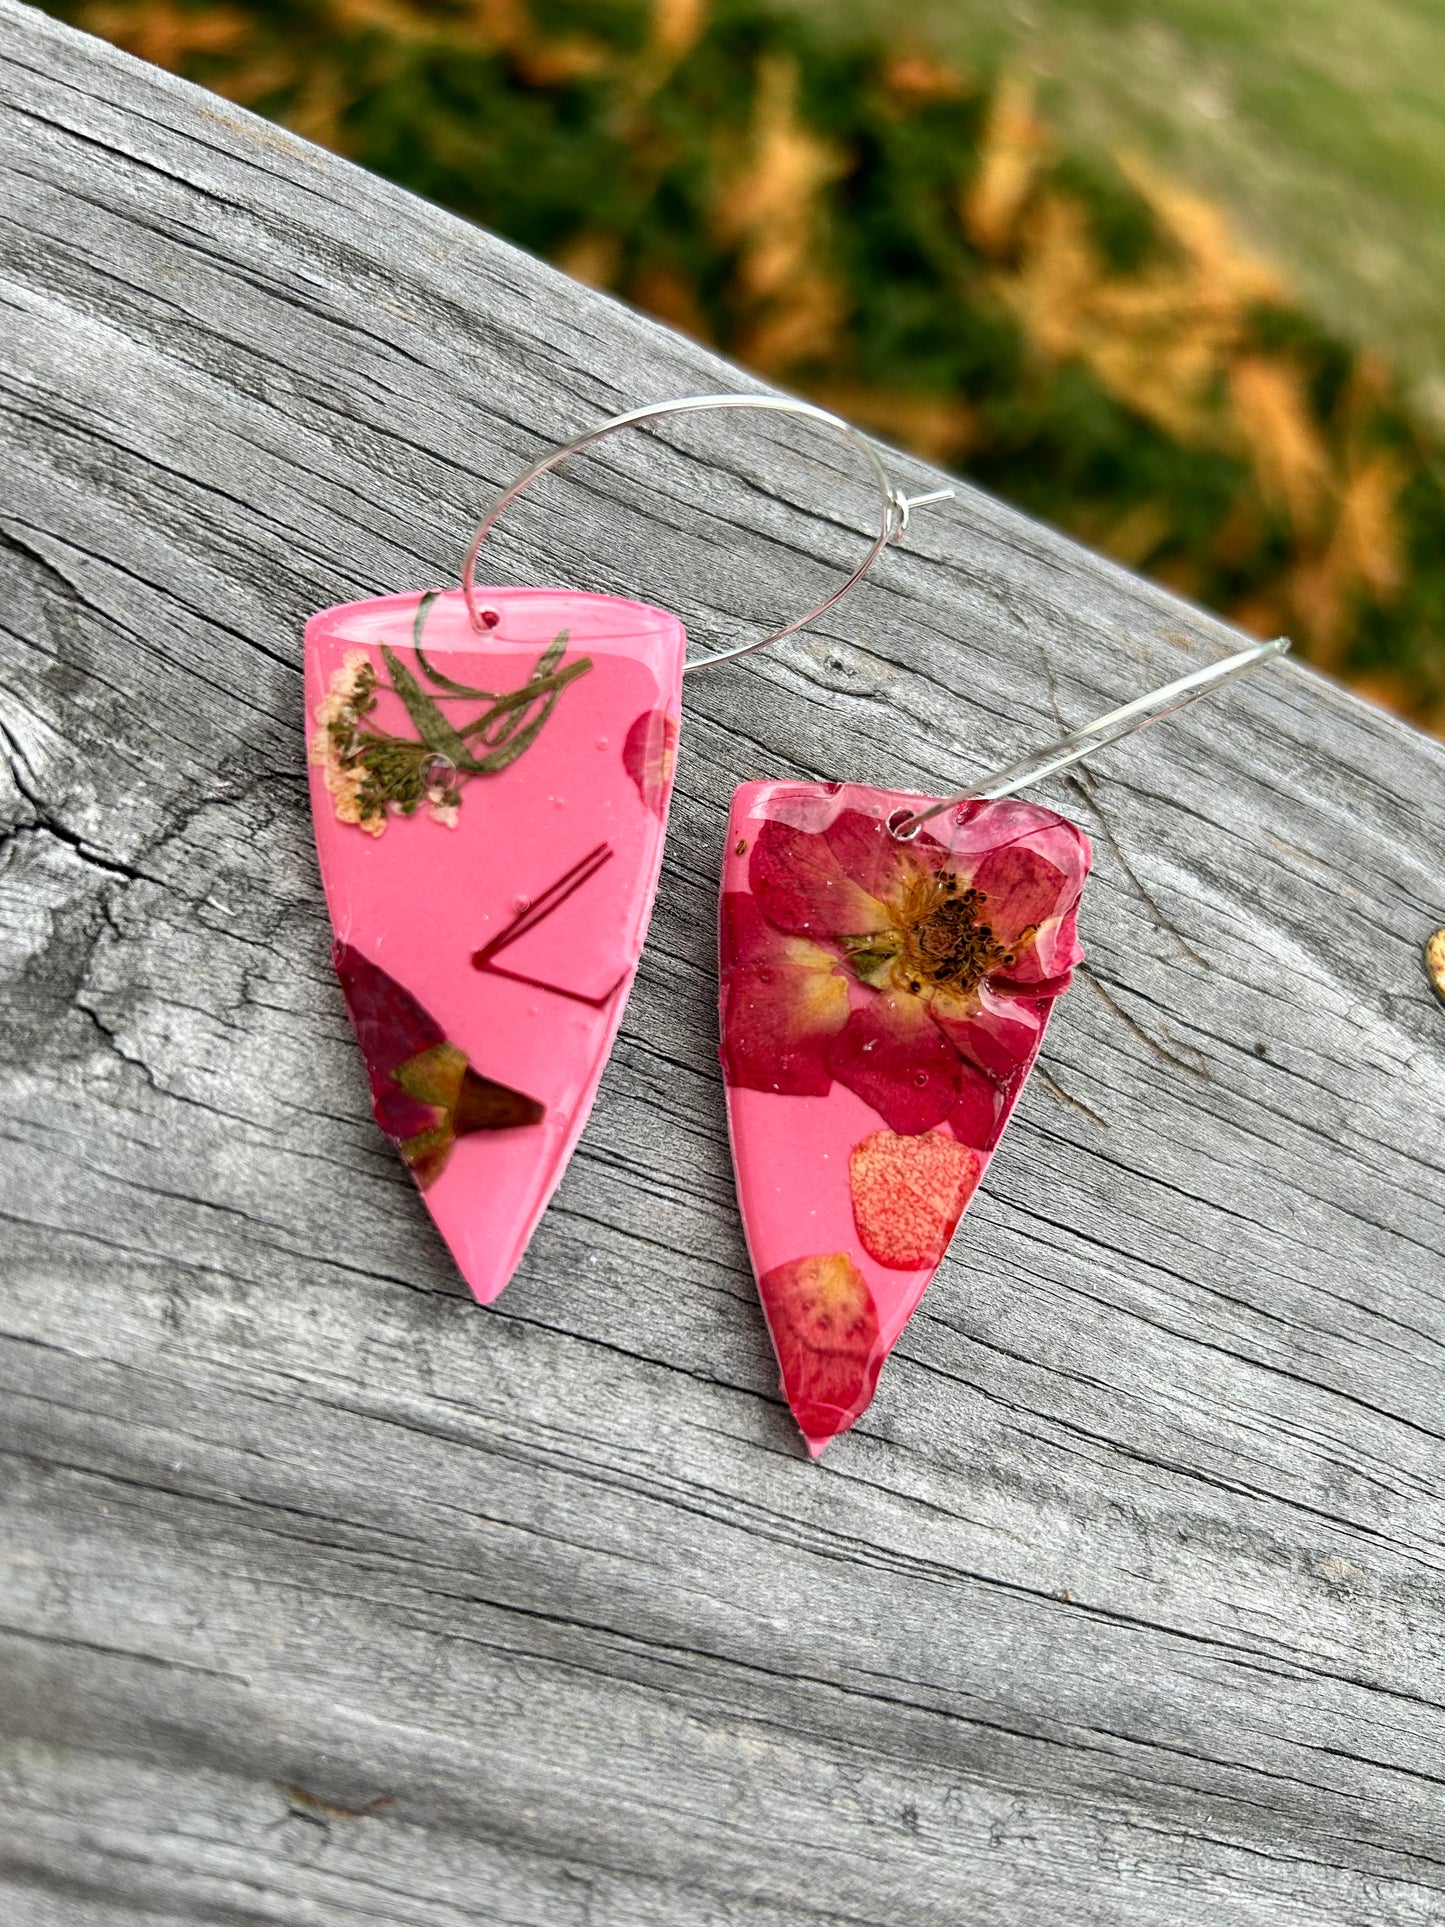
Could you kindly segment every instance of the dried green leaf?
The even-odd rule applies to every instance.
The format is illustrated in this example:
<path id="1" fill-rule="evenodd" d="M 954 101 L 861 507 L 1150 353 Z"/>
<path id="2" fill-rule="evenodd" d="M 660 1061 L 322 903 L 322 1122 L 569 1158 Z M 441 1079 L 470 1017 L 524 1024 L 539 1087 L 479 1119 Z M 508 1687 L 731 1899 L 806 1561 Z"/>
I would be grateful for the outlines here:
<path id="1" fill-rule="evenodd" d="M 522 728 L 518 729 L 487 755 L 477 760 L 475 767 L 480 772 L 492 773 L 505 768 L 520 757 L 536 738 L 550 716 L 560 694 L 561 682 L 559 678 L 559 684 L 547 697 L 539 713 Z"/>
<path id="2" fill-rule="evenodd" d="M 440 592 L 428 591 L 422 597 L 418 605 L 413 627 L 413 646 L 420 666 L 431 682 L 457 696 L 489 702 L 497 701 L 497 693 L 463 684 L 447 676 L 432 665 L 423 652 L 422 636 L 427 617 Z"/>
<path id="3" fill-rule="evenodd" d="M 460 770 L 476 773 L 478 766 L 464 740 L 446 719 L 435 702 L 423 692 L 417 681 L 386 644 L 382 644 L 382 652 L 395 692 L 404 704 L 423 743 L 434 755 L 444 758 Z"/>
<path id="4" fill-rule="evenodd" d="M 476 737 L 489 749 L 497 747 L 511 739 L 526 720 L 526 712 L 539 701 L 552 697 L 570 682 L 594 667 L 591 658 L 581 657 L 561 670 L 542 678 L 535 678 L 518 690 L 499 700 L 487 714 L 466 725 L 460 733 L 465 737 Z"/>
<path id="5" fill-rule="evenodd" d="M 547 677 L 553 672 L 559 663 L 570 636 L 570 631 L 564 628 L 554 639 L 539 659 L 533 673 L 532 681 Z"/>
<path id="6" fill-rule="evenodd" d="M 465 735 L 477 734 L 481 742 L 491 750 L 509 740 L 524 724 L 526 710 L 560 684 L 554 682 L 554 675 L 571 632 L 563 629 L 540 657 L 527 684 L 497 701 L 493 709 L 466 729 Z M 586 673 L 571 665 L 572 673 Z M 590 659 L 581 659 L 591 668 Z"/>

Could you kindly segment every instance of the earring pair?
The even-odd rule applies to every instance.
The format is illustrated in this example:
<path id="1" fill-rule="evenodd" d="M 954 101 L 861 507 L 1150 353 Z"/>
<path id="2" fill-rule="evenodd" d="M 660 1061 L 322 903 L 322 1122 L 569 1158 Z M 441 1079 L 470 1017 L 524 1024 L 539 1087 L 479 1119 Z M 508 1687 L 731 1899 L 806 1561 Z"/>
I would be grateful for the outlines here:
<path id="1" fill-rule="evenodd" d="M 657 889 L 686 675 L 740 658 L 808 625 L 861 581 L 918 507 L 954 492 L 905 497 L 870 441 L 828 411 L 782 397 L 718 395 L 662 402 L 615 417 L 547 454 L 496 499 L 472 542 L 458 590 L 389 596 L 327 609 L 307 621 L 305 649 L 313 814 L 338 976 L 370 1078 L 375 1119 L 398 1148 L 472 1291 L 486 1304 L 508 1283 L 582 1132 L 631 988 Z M 941 1262 L 1036 1060 L 1053 1006 L 1082 956 L 1075 925 L 1091 854 L 1082 831 L 1015 792 L 1282 653 L 1282 639 L 1211 664 L 944 800 L 849 783 L 745 783 L 733 796 L 723 860 L 720 935 L 720 1050 L 741 1216 L 787 1399 L 814 1456 L 868 1407 L 883 1363 Z M 865 464 L 878 498 L 878 525 L 862 562 L 826 601 L 772 633 L 687 664 L 682 622 L 645 603 L 557 588 L 477 588 L 478 553 L 501 513 L 539 477 L 618 430 L 719 408 L 798 415 L 840 433 Z"/>

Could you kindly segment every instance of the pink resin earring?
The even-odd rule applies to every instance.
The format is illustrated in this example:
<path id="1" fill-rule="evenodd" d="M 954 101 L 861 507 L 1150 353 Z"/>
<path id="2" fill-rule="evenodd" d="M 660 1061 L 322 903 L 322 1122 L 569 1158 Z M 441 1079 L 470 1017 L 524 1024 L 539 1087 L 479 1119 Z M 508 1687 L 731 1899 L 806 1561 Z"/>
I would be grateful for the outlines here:
<path id="1" fill-rule="evenodd" d="M 740 1211 L 786 1398 L 814 1457 L 871 1403 L 880 1369 L 933 1277 L 998 1144 L 1038 1054 L 1053 1006 L 1083 955 L 1074 926 L 1091 856 L 1087 838 L 1058 814 L 1015 799 L 1013 792 L 1154 721 L 1284 652 L 1284 638 L 1251 647 L 1119 709 L 946 801 L 849 784 L 749 783 L 736 790 L 729 819 L 721 894 L 721 1051 Z"/>
<path id="2" fill-rule="evenodd" d="M 307 621 L 305 674 L 316 842 L 334 936 L 333 959 L 370 1078 L 375 1119 L 395 1144 L 474 1294 L 489 1303 L 507 1284 L 582 1132 L 632 984 L 656 893 L 672 781 L 683 673 L 746 654 L 810 623 L 858 581 L 917 504 L 891 487 L 876 449 L 841 420 L 809 404 L 760 394 L 673 399 L 617 416 L 548 454 L 495 500 L 472 545 L 458 590 L 395 595 L 329 608 Z M 674 415 L 719 408 L 796 414 L 841 432 L 866 459 L 880 498 L 879 528 L 865 559 L 832 597 L 773 634 L 685 665 L 685 632 L 677 617 L 641 602 L 557 588 L 476 588 L 473 575 L 480 546 L 504 509 L 541 475 L 610 434 Z"/>

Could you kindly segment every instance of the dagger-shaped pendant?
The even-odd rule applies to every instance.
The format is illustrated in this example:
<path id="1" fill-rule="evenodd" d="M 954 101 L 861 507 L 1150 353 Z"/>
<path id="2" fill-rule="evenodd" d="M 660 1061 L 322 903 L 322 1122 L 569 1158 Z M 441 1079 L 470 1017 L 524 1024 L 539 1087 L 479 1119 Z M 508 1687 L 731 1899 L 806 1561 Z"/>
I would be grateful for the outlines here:
<path id="1" fill-rule="evenodd" d="M 473 630 L 460 592 L 394 596 L 327 609 L 306 625 L 306 690 L 316 839 L 343 991 L 367 1064 L 376 1119 L 396 1144 L 473 1293 L 487 1303 L 508 1283 L 581 1135 L 632 984 L 656 893 L 672 779 L 685 635 L 677 618 L 642 603 L 557 589 L 478 590 L 487 627 Z"/>

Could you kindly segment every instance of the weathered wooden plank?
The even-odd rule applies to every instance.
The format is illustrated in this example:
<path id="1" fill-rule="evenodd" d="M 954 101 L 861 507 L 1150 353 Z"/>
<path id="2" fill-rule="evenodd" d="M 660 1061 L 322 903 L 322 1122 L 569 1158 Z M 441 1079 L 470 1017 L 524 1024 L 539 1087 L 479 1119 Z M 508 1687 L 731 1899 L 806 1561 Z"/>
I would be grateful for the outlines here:
<path id="1" fill-rule="evenodd" d="M 815 634 L 693 687 L 667 866 L 647 958 L 586 1140 L 521 1275 L 490 1314 L 469 1303 L 368 1110 L 327 955 L 304 804 L 298 633 L 314 606 L 452 577 L 477 504 L 542 445 L 617 407 L 742 379 L 704 351 L 268 125 L 0 0 L 3 705 L 4 1227 L 3 1895 L 17 1923 L 739 1923 L 1421 1923 L 1445 1918 L 1441 1678 L 1445 1025 L 1421 978 L 1418 943 L 1442 919 L 1445 752 L 1292 665 L 1106 757 L 1084 784 L 1050 793 L 1096 836 L 1089 977 L 1059 1009 L 1047 1055 L 959 1245 L 899 1348 L 869 1417 L 814 1469 L 780 1410 L 731 1202 L 714 1048 L 712 904 L 728 790 L 738 777 L 791 771 L 943 785 L 1225 643 L 1221 627 L 974 493 L 913 523 L 908 548 Z M 653 444 L 582 466 L 499 544 L 516 576 L 646 592 L 714 640 L 801 603 L 848 548 L 824 462 L 731 426 L 715 440 L 733 475 Z"/>

